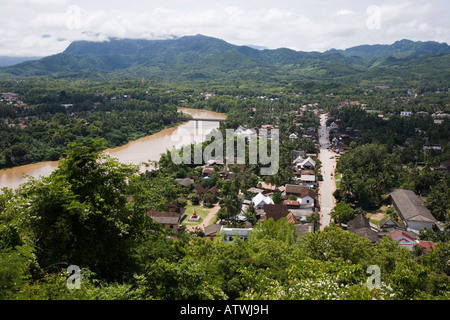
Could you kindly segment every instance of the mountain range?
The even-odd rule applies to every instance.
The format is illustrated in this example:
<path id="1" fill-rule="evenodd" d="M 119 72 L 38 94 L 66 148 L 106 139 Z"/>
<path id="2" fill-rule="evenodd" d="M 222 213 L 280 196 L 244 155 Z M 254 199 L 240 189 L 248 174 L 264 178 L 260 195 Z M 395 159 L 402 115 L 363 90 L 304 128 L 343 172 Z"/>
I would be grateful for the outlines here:
<path id="1" fill-rule="evenodd" d="M 34 60 L 38 60 L 40 58 L 38 57 L 16 57 L 4 56 L 0 56 L 0 67 L 10 66 L 13 65 L 26 61 Z"/>
<path id="2" fill-rule="evenodd" d="M 0 77 L 20 77 L 39 76 L 62 77 L 105 77 L 115 79 L 132 79 L 141 78 L 171 81 L 253 81 L 286 82 L 300 80 L 359 81 L 363 80 L 387 82 L 404 81 L 435 81 L 448 84 L 450 80 L 450 46 L 445 43 L 430 42 L 398 41 L 391 45 L 363 45 L 343 50 L 332 49 L 325 52 L 303 52 L 285 48 L 260 50 L 247 46 L 237 46 L 220 39 L 199 35 L 167 40 L 114 39 L 103 42 L 77 41 L 70 44 L 64 52 L 36 60 L 26 61 L 15 65 L 0 68 Z"/>

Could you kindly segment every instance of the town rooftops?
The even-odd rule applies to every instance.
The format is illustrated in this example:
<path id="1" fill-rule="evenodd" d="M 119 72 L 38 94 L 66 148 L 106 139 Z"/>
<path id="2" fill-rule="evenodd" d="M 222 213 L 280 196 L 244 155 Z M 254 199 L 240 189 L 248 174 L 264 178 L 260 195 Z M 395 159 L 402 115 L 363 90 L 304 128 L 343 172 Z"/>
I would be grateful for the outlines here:
<path id="1" fill-rule="evenodd" d="M 293 194 L 298 196 L 301 198 L 308 196 L 309 196 L 314 199 L 315 198 L 315 194 L 310 188 L 306 186 L 303 186 L 297 185 L 288 184 L 284 187 L 286 188 L 285 190 L 286 194 Z"/>
<path id="2" fill-rule="evenodd" d="M 263 193 L 265 191 L 262 189 L 258 189 L 260 188 L 251 187 L 253 188 L 250 188 L 246 191 L 257 194 L 259 193 Z"/>
<path id="3" fill-rule="evenodd" d="M 220 233 L 221 230 L 223 226 L 219 224 L 213 224 L 204 228 L 204 232 L 205 236 L 211 235 L 212 234 L 216 234 Z"/>
<path id="4" fill-rule="evenodd" d="M 422 202 L 414 192 L 410 190 L 395 189 L 390 195 L 397 212 L 398 212 L 402 219 L 408 221 L 437 222 L 436 218 L 432 215 L 430 211 L 424 206 Z"/>
<path id="5" fill-rule="evenodd" d="M 287 216 L 286 217 L 286 222 L 288 223 L 299 224 L 299 221 L 298 220 L 293 213 L 289 212 Z"/>
<path id="6" fill-rule="evenodd" d="M 301 237 L 305 235 L 309 232 L 315 232 L 315 230 L 314 223 L 306 223 L 302 224 L 296 224 L 295 226 L 295 230 L 297 234 L 297 235 Z"/>
<path id="7" fill-rule="evenodd" d="M 194 180 L 189 178 L 186 178 L 182 179 L 176 179 L 177 182 L 184 187 L 190 187 L 194 182 Z"/>
<path id="8" fill-rule="evenodd" d="M 172 212 L 162 212 L 151 210 L 150 210 L 148 214 L 152 219 L 153 220 L 158 222 L 162 224 L 178 224 L 180 219 L 181 215 L 180 213 Z"/>
<path id="9" fill-rule="evenodd" d="M 404 231 L 398 231 L 398 232 L 391 234 L 391 238 L 395 239 L 398 238 L 404 238 L 408 239 L 412 242 L 414 242 L 416 239 L 411 234 Z"/>
<path id="10" fill-rule="evenodd" d="M 403 222 L 395 220 L 391 216 L 387 215 L 385 217 L 381 219 L 378 223 L 379 228 L 394 227 L 402 228 L 406 228 L 406 227 Z"/>
<path id="11" fill-rule="evenodd" d="M 194 188 L 197 193 L 201 195 L 203 195 L 206 191 L 204 187 L 200 184 L 197 184 Z"/>
<path id="12" fill-rule="evenodd" d="M 255 207 L 261 203 L 262 202 L 264 202 L 265 205 L 269 204 L 273 204 L 273 200 L 269 197 L 266 196 L 261 193 L 258 193 L 252 200 L 253 206 L 255 206 Z"/>
<path id="13" fill-rule="evenodd" d="M 371 228 L 369 221 L 365 216 L 364 214 L 360 214 L 355 217 L 355 218 L 348 222 L 348 231 L 370 240 L 373 243 L 379 242 L 379 237 L 377 233 Z"/>
<path id="14" fill-rule="evenodd" d="M 289 213 L 288 208 L 286 205 L 278 204 L 267 204 L 264 206 L 265 216 L 265 220 L 267 220 L 271 218 L 276 221 L 287 216 Z"/>
<path id="15" fill-rule="evenodd" d="M 253 229 L 251 228 L 230 228 L 222 227 L 221 229 L 221 233 L 225 234 L 227 236 L 235 236 L 248 237 L 251 233 Z"/>

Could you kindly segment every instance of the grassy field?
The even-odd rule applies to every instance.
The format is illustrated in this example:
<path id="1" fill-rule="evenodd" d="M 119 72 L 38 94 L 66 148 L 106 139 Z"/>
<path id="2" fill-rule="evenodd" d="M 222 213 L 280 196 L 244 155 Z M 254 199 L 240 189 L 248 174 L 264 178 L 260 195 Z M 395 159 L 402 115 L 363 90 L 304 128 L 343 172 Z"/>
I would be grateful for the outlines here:
<path id="1" fill-rule="evenodd" d="M 378 222 L 385 217 L 386 208 L 388 207 L 384 206 L 383 206 L 379 208 L 379 209 L 367 211 L 367 215 L 366 216 L 369 220 L 371 222 L 377 225 L 378 225 Z"/>
<path id="2" fill-rule="evenodd" d="M 195 205 L 189 204 L 184 208 L 186 208 L 185 213 L 186 217 L 184 219 L 182 223 L 184 225 L 189 225 L 193 226 L 194 225 L 198 225 L 202 223 L 204 218 L 207 216 L 210 211 L 210 209 L 205 207 L 201 205 Z M 194 214 L 194 210 L 197 215 L 201 217 L 199 221 L 189 221 L 189 218 Z"/>

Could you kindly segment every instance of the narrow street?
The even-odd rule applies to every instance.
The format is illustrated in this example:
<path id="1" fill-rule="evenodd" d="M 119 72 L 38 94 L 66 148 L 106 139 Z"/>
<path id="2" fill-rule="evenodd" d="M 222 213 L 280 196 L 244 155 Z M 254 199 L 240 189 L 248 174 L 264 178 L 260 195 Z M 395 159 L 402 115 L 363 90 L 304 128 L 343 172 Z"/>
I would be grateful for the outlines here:
<path id="1" fill-rule="evenodd" d="M 319 128 L 319 139 L 320 149 L 319 158 L 322 163 L 321 173 L 322 171 L 323 180 L 319 184 L 320 219 L 321 226 L 321 230 L 330 224 L 330 213 L 335 205 L 335 201 L 333 194 L 336 189 L 336 186 L 334 173 L 336 165 L 336 160 L 332 151 L 327 149 L 330 145 L 328 134 L 328 130 L 326 126 L 327 114 L 321 114 L 321 125 Z"/>

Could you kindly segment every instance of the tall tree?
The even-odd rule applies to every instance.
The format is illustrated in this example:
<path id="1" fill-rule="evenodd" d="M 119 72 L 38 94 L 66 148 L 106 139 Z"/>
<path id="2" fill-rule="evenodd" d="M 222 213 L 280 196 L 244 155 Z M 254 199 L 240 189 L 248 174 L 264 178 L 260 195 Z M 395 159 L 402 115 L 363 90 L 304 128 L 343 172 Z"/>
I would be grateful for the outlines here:
<path id="1" fill-rule="evenodd" d="M 145 236 L 144 231 L 154 227 L 144 209 L 127 200 L 128 182 L 137 169 L 133 166 L 121 164 L 116 160 L 100 153 L 102 145 L 98 140 L 86 145 L 73 144 L 67 154 L 66 159 L 62 160 L 59 166 L 50 176 L 39 181 L 32 181 L 22 191 L 28 200 L 27 215 L 25 222 L 27 229 L 32 231 L 32 244 L 35 248 L 39 264 L 44 268 L 54 265 L 68 266 L 77 265 L 81 268 L 87 268 L 97 274 L 101 279 L 114 280 L 122 279 L 131 264 L 133 251 L 138 240 Z"/>

